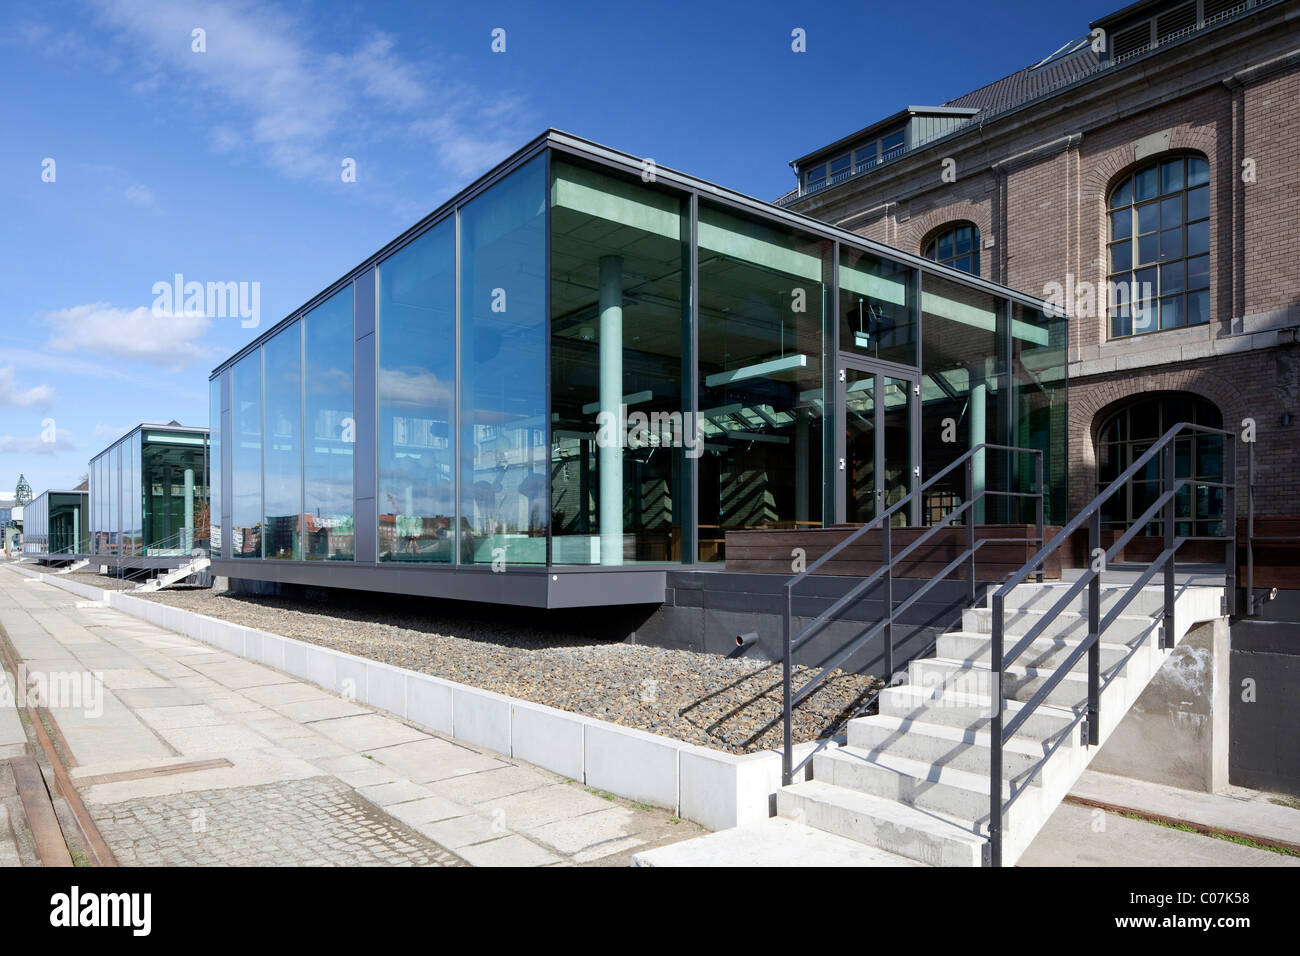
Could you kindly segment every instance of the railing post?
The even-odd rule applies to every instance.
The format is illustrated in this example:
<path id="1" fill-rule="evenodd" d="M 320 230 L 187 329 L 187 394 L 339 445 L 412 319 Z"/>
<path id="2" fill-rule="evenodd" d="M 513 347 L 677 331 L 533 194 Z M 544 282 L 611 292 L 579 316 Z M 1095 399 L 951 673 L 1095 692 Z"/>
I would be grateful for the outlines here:
<path id="1" fill-rule="evenodd" d="M 1045 543 L 1044 520 L 1044 468 L 1043 455 L 1040 450 L 1035 456 L 1035 479 L 1037 492 L 1036 505 L 1036 528 L 1039 550 Z M 1041 584 L 1044 580 L 1044 570 L 1041 562 L 1036 570 L 1036 581 Z"/>
<path id="2" fill-rule="evenodd" d="M 1003 619 L 1004 597 L 996 593 L 992 600 L 990 675 L 991 720 L 990 725 L 990 796 L 989 833 L 991 866 L 999 868 L 1002 864 L 1002 815 L 1003 697 L 1002 673 L 1003 661 Z"/>
<path id="3" fill-rule="evenodd" d="M 1237 614 L 1237 570 L 1236 566 L 1237 556 L 1237 499 L 1236 495 L 1237 481 L 1237 456 L 1235 435 L 1224 436 L 1226 458 L 1224 472 L 1225 478 L 1223 518 L 1227 535 L 1226 546 L 1226 582 L 1227 610 L 1230 617 Z"/>
<path id="4" fill-rule="evenodd" d="M 969 589 L 969 602 L 974 605 L 976 598 L 975 522 L 973 467 L 973 460 L 968 458 L 965 465 L 965 482 L 964 501 L 968 503 L 964 522 L 966 533 L 966 546 L 968 553 L 967 573 Z"/>
<path id="5" fill-rule="evenodd" d="M 792 782 L 793 760 L 792 709 L 792 685 L 791 681 L 792 661 L 792 591 L 788 584 L 785 589 L 785 613 L 783 623 L 783 672 L 782 676 L 783 698 L 783 735 L 782 786 L 789 786 Z"/>
<path id="6" fill-rule="evenodd" d="M 1101 571 L 1090 567 L 1089 571 L 1092 575 L 1088 590 L 1088 638 L 1090 642 L 1088 654 L 1088 694 L 1087 737 L 1084 743 L 1095 747 L 1100 741 L 1099 703 L 1100 683 L 1100 621 Z M 1101 548 L 1101 521 L 1100 508 L 1094 508 L 1089 521 L 1089 554 L 1093 555 Z"/>
<path id="7" fill-rule="evenodd" d="M 1175 439 L 1168 442 L 1164 449 L 1163 474 L 1163 488 L 1168 496 L 1163 511 L 1164 536 L 1163 541 L 1166 554 L 1164 573 L 1164 608 L 1163 631 L 1160 643 L 1161 648 L 1172 648 L 1175 643 L 1175 561 L 1172 553 L 1175 537 Z"/>
<path id="8" fill-rule="evenodd" d="M 892 560 L 891 519 L 886 519 L 882 524 L 882 548 L 885 572 L 885 592 L 884 667 L 887 682 L 892 682 L 894 672 L 893 615 L 892 588 Z"/>

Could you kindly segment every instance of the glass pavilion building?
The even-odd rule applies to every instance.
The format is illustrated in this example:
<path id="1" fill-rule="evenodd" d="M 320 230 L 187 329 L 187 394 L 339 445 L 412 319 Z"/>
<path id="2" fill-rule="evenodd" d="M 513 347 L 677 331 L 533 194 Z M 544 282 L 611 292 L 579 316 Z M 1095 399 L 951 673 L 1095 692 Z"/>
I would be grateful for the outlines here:
<path id="1" fill-rule="evenodd" d="M 34 498 L 24 509 L 23 554 L 39 558 L 53 558 L 69 560 L 88 551 L 90 537 L 88 522 L 88 492 L 84 490 L 48 490 Z"/>
<path id="2" fill-rule="evenodd" d="M 208 430 L 174 424 L 141 424 L 89 461 L 89 555 L 136 561 L 163 566 L 207 544 L 208 494 Z"/>
<path id="3" fill-rule="evenodd" d="M 229 577 L 553 607 L 661 602 L 668 570 L 723 570 L 728 530 L 806 528 L 868 520 L 979 442 L 1044 449 L 1049 520 L 1062 520 L 1065 503 L 1066 324 L 1042 301 L 570 135 L 548 131 L 220 365 L 210 378 L 212 572 Z M 962 499 L 965 478 L 958 468 L 897 519 L 906 524 L 929 524 Z M 977 458 L 976 481 L 1033 488 L 1030 463 L 987 452 Z M 1009 505 L 989 503 L 980 523 L 1020 521 Z"/>

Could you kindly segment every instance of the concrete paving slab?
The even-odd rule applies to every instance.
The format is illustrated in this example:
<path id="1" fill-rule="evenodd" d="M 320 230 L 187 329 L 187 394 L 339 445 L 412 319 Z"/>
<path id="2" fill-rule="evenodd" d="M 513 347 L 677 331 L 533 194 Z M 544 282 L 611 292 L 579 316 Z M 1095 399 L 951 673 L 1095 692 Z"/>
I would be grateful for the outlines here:
<path id="1" fill-rule="evenodd" d="M 416 825 L 414 828 L 440 845 L 459 852 L 464 847 L 501 838 L 509 833 L 503 824 L 487 817 L 472 813 L 464 816 L 435 822 Z"/>
<path id="2" fill-rule="evenodd" d="M 225 716 L 203 703 L 181 706 L 137 707 L 134 712 L 143 722 L 156 729 L 169 729 L 217 726 L 225 725 Z"/>
<path id="3" fill-rule="evenodd" d="M 168 681 L 146 667 L 130 667 L 132 668 L 109 669 L 101 671 L 101 677 L 105 686 L 114 691 L 142 689 L 147 688 L 170 688 Z"/>
<path id="4" fill-rule="evenodd" d="M 1267 795 L 1238 788 L 1229 793 L 1216 794 L 1196 792 L 1089 770 L 1083 773 L 1071 791 L 1072 796 L 1184 821 L 1189 823 L 1295 845 L 1300 844 L 1300 809 L 1269 802 Z"/>
<path id="5" fill-rule="evenodd" d="M 273 707 L 277 705 L 310 700 L 315 701 L 335 699 L 334 695 L 308 684 L 301 682 L 292 682 L 259 686 L 243 689 L 240 693 L 245 697 L 264 705 Z"/>
<path id="6" fill-rule="evenodd" d="M 636 814 L 632 809 L 620 806 L 610 806 L 602 810 L 523 830 L 527 835 L 566 854 L 576 854 L 597 844 L 633 835 L 639 829 Z"/>
<path id="7" fill-rule="evenodd" d="M 562 858 L 544 849 L 516 834 L 512 834 L 498 839 L 461 848 L 458 854 L 473 866 L 490 867 L 539 867 L 561 862 Z"/>
<path id="8" fill-rule="evenodd" d="M 293 720 L 305 723 L 334 718 L 368 714 L 374 713 L 367 708 L 340 698 L 332 697 L 275 704 L 268 705 L 275 711 Z"/>
<path id="9" fill-rule="evenodd" d="M 413 741 L 430 739 L 428 735 L 391 719 L 374 714 L 363 714 L 315 721 L 313 726 L 318 732 L 353 751 L 364 751 L 379 749 Z"/>
<path id="10" fill-rule="evenodd" d="M 404 803 L 425 798 L 432 795 L 428 789 L 407 780 L 402 780 L 369 786 L 359 787 L 357 791 L 361 796 L 379 806 L 384 807 L 390 804 Z"/>
<path id="11" fill-rule="evenodd" d="M 1237 844 L 1196 833 L 1187 832 L 1086 807 L 1062 803 L 1018 861 L 1020 867 L 1043 866 L 1233 867 L 1300 867 L 1300 859 Z"/>
<path id="12" fill-rule="evenodd" d="M 199 702 L 199 698 L 189 691 L 182 688 L 167 685 L 158 687 L 147 687 L 115 690 L 115 695 L 127 708 L 136 709 L 150 707 L 171 707 L 195 704 Z"/>
<path id="13" fill-rule="evenodd" d="M 426 783 L 508 766 L 504 760 L 490 754 L 481 753 L 444 739 L 431 737 L 426 739 L 368 751 L 376 760 L 401 772 L 416 782 Z"/>
<path id="14" fill-rule="evenodd" d="M 587 792 L 576 784 L 554 783 L 547 786 L 486 801 L 477 806 L 480 812 L 492 813 L 498 810 L 504 813 L 507 826 L 516 830 L 534 829 L 557 821 L 603 810 L 609 808 L 609 801 Z"/>
<path id="15" fill-rule="evenodd" d="M 391 804 L 385 807 L 386 812 L 412 827 L 468 815 L 472 812 L 469 808 L 438 796 L 427 796 L 411 801 Z"/>
<path id="16" fill-rule="evenodd" d="M 729 829 L 690 840 L 636 854 L 631 861 L 636 866 L 748 867 L 849 867 L 922 866 L 917 862 L 781 818 L 773 818 L 767 821 Z"/>
<path id="17" fill-rule="evenodd" d="M 228 755 L 233 751 L 265 749 L 271 747 L 271 742 L 266 738 L 242 726 L 231 724 L 218 724 L 198 727 L 157 728 L 157 733 L 180 753 L 193 756 L 217 754 Z"/>
<path id="18" fill-rule="evenodd" d="M 554 778 L 528 768 L 515 766 L 505 766 L 427 783 L 429 790 L 436 794 L 463 804 L 476 804 L 519 793 L 538 790 L 551 784 Z"/>

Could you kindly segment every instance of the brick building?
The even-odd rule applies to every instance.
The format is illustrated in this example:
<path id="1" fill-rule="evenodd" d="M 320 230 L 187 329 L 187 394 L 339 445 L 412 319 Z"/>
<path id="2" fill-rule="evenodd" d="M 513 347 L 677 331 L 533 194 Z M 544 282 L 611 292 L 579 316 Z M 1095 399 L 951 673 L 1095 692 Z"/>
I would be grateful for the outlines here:
<path id="1" fill-rule="evenodd" d="M 799 186 L 777 202 L 846 229 L 1062 304 L 1069 313 L 1069 510 L 1074 513 L 1156 437 L 1179 419 L 1232 429 L 1253 418 L 1257 429 L 1257 508 L 1266 515 L 1297 514 L 1300 488 L 1278 486 L 1300 473 L 1300 264 L 1294 236 L 1300 200 L 1300 1 L 1147 0 L 1102 18 L 1045 60 L 937 107 L 912 106 L 792 162 Z M 1210 478 L 1223 459 L 1212 439 L 1191 449 L 1197 476 Z M 1139 487 L 1107 517 L 1117 526 L 1142 511 L 1145 493 Z M 1196 516 L 1214 513 L 1216 490 L 1192 488 Z M 1246 477 L 1245 447 L 1240 446 L 1238 478 Z"/>

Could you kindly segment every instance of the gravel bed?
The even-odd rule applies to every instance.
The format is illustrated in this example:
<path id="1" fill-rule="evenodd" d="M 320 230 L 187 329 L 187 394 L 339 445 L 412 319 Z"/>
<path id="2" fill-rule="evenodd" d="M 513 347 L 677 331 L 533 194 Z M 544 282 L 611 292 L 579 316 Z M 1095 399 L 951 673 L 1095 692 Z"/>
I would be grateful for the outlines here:
<path id="1" fill-rule="evenodd" d="M 732 753 L 748 753 L 781 746 L 781 667 L 775 663 L 630 644 L 550 631 L 519 620 L 463 616 L 442 611 L 434 602 L 412 601 L 382 608 L 335 598 L 328 606 L 310 601 L 240 595 L 204 588 L 158 592 L 140 596 L 198 613 L 493 691 Z M 835 672 L 795 710 L 794 741 L 816 740 L 841 730 L 841 725 L 882 682 L 875 677 Z M 796 667 L 795 687 L 815 671 Z"/>

